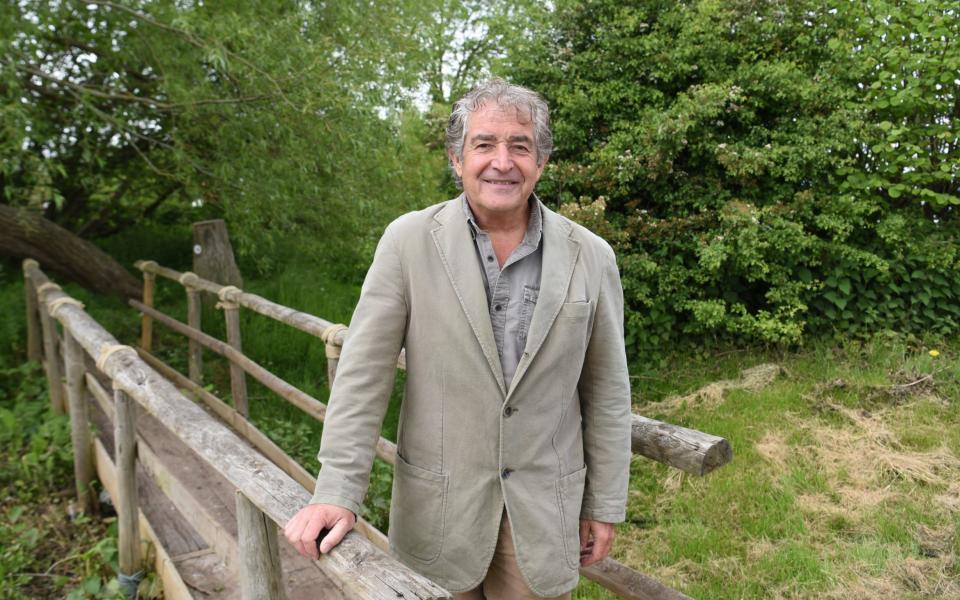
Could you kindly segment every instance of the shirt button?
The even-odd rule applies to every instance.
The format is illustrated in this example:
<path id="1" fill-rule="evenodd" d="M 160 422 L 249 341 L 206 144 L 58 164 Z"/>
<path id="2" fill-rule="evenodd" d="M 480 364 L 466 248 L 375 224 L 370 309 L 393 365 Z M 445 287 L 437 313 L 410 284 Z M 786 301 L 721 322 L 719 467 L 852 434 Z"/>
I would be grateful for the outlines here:
<path id="1" fill-rule="evenodd" d="M 488 262 L 492 262 L 494 258 L 492 255 L 489 255 L 486 257 Z"/>
<path id="2" fill-rule="evenodd" d="M 513 407 L 509 406 L 508 406 L 506 407 L 505 407 L 503 412 L 506 417 L 510 417 L 513 413 L 514 411 Z"/>
<path id="3" fill-rule="evenodd" d="M 495 311 L 501 311 L 502 307 L 500 304 L 498 304 L 494 306 Z"/>
<path id="4" fill-rule="evenodd" d="M 501 475 L 502 479 L 507 479 L 513 471 L 512 469 L 506 468 L 502 470 Z"/>

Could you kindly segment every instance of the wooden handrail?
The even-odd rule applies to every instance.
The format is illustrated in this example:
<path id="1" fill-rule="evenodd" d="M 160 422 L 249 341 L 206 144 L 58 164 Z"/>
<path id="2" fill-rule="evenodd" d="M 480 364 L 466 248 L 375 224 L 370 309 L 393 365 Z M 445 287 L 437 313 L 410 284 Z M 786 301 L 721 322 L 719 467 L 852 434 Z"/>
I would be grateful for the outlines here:
<path id="1" fill-rule="evenodd" d="M 732 461 L 732 448 L 725 438 L 634 414 L 632 418 L 632 452 L 697 476 L 702 476 Z M 227 292 L 233 302 L 318 337 L 322 338 L 333 324 L 321 318 L 289 308 L 258 296 L 241 290 Z M 137 261 L 136 265 L 142 272 L 152 274 L 217 295 L 227 287 L 189 273 L 184 273 L 158 265 L 152 261 Z M 163 322 L 195 342 L 228 358 L 232 365 L 237 364 L 224 349 L 226 345 L 212 337 L 198 338 L 192 337 L 191 331 L 196 331 L 142 303 L 131 301 L 130 304 L 142 312 L 145 317 Z M 314 414 L 315 407 L 304 407 L 272 387 L 275 391 L 318 419 L 323 420 L 323 413 Z M 341 346 L 348 330 L 343 329 L 334 333 L 333 339 L 324 341 Z M 405 358 L 402 351 L 397 363 L 399 368 L 405 368 Z M 378 446 L 378 456 L 387 460 L 382 453 L 383 437 Z"/>
<path id="2" fill-rule="evenodd" d="M 175 386 L 151 368 L 131 349 L 123 351 L 116 339 L 75 303 L 61 303 L 54 316 L 91 357 L 95 358 L 101 371 L 111 379 L 114 389 L 128 395 L 229 481 L 258 509 L 279 525 L 285 524 L 310 498 L 309 492 L 277 467 L 251 448 L 226 427 L 180 393 Z M 364 598 L 449 598 L 450 593 L 415 573 L 378 549 L 356 532 L 350 532 L 337 547 L 320 559 L 347 587 Z M 40 300 L 46 303 L 71 298 L 61 290 L 48 286 Z M 37 288 L 49 281 L 37 266 L 24 266 Z"/>

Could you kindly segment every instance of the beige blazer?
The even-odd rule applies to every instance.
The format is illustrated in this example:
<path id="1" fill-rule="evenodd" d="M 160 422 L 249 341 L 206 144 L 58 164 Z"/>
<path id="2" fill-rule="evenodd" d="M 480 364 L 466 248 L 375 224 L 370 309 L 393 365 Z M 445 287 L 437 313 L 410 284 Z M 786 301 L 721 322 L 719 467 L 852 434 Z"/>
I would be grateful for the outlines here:
<path id="1" fill-rule="evenodd" d="M 543 206 L 543 249 L 541 287 L 523 355 L 509 390 L 505 387 L 492 331 L 481 272 L 466 221 L 456 199 L 399 217 L 387 227 L 365 280 L 341 356 L 318 457 L 322 465 L 312 502 L 337 504 L 358 513 L 367 487 L 376 442 L 392 389 L 398 352 L 406 347 L 407 381 L 400 417 L 389 534 L 392 549 L 407 565 L 452 591 L 470 590 L 482 581 L 494 551 L 502 510 L 507 510 L 522 573 L 534 592 L 548 597 L 569 591 L 578 583 L 580 518 L 617 522 L 624 520 L 630 453 L 630 393 L 624 348 L 622 289 L 613 253 L 606 241 Z"/>

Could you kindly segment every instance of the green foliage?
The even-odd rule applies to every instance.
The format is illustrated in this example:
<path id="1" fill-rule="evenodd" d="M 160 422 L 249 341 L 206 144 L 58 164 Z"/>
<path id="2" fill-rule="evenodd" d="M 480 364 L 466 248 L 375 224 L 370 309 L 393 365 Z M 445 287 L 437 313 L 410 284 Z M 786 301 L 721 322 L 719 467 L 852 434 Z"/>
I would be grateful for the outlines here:
<path id="1" fill-rule="evenodd" d="M 608 238 L 618 251 L 626 298 L 628 344 L 636 356 L 663 356 L 668 347 L 714 340 L 738 340 L 742 343 L 799 343 L 809 336 L 835 331 L 859 334 L 885 328 L 946 333 L 960 330 L 960 290 L 954 274 L 958 267 L 958 139 L 956 119 L 960 49 L 949 41 L 960 35 L 960 21 L 951 2 L 872 2 L 831 5 L 815 0 L 786 3 L 755 1 L 616 2 L 571 0 L 557 2 L 552 17 L 524 51 L 511 57 L 509 71 L 517 80 L 543 92 L 552 105 L 557 149 L 539 187 L 542 197 Z M 584 215 L 598 201 L 604 215 Z"/>
<path id="2" fill-rule="evenodd" d="M 73 466 L 69 418 L 50 413 L 45 381 L 35 363 L 25 363 L 17 368 L 0 368 L 0 485 L 5 491 L 0 507 L 0 598 L 11 599 L 46 597 L 114 599 L 123 597 L 114 574 L 117 568 L 116 519 L 102 520 L 83 514 L 67 520 L 67 502 L 73 494 Z M 142 582 L 143 598 L 157 598 L 155 577 L 150 576 Z"/>
<path id="3" fill-rule="evenodd" d="M 221 216 L 228 219 L 237 249 L 260 269 L 273 265 L 273 242 L 296 229 L 328 242 L 323 248 L 350 266 L 362 261 L 372 247 L 373 231 L 398 213 L 433 202 L 443 162 L 422 147 L 419 116 L 407 109 L 406 92 L 420 81 L 418 41 L 407 34 L 428 17 L 427 7 L 418 2 L 379 4 L 348 2 L 309 4 L 295 2 L 115 3 L 106 0 L 87 3 L 21 2 L 7 8 L 0 17 L 2 74 L 0 105 L 4 111 L 0 177 L 3 201 L 33 209 L 86 237 L 103 237 L 142 219 L 162 224 Z"/>

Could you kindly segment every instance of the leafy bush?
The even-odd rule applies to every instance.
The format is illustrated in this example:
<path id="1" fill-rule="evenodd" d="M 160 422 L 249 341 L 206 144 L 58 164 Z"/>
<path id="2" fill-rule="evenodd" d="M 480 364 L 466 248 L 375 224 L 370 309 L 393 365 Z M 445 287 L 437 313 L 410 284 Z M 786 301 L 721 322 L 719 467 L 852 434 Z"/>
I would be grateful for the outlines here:
<path id="1" fill-rule="evenodd" d="M 618 252 L 624 282 L 630 349 L 638 356 L 662 355 L 669 346 L 720 339 L 742 343 L 800 343 L 806 336 L 835 332 L 863 333 L 885 328 L 946 333 L 960 330 L 960 295 L 957 218 L 959 146 L 955 116 L 960 48 L 948 42 L 960 34 L 955 7 L 945 1 L 890 3 L 876 0 L 833 7 L 811 0 L 789 3 L 696 1 L 623 3 L 603 1 L 562 1 L 524 54 L 512 57 L 512 77 L 542 92 L 552 104 L 557 148 L 540 184 L 543 198 L 611 240 Z"/>

